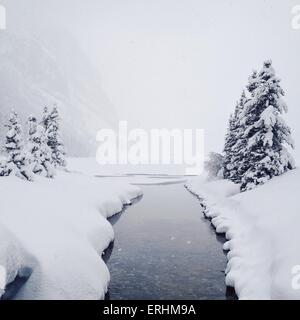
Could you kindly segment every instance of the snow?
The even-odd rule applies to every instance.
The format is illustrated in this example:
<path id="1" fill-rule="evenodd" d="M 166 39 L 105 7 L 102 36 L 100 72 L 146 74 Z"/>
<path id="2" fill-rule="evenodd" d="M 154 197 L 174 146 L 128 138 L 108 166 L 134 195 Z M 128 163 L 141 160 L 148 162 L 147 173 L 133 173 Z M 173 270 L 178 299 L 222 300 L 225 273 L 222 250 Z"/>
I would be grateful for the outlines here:
<path id="1" fill-rule="evenodd" d="M 276 109 L 271 105 L 269 105 L 261 114 L 259 122 L 263 121 L 265 126 L 268 127 L 266 128 L 272 127 L 276 124 L 277 118 Z M 262 124 L 257 124 L 257 127 L 260 127 L 261 125 Z"/>
<path id="2" fill-rule="evenodd" d="M 189 182 L 187 187 L 201 198 L 206 208 L 204 213 L 211 219 L 217 233 L 225 233 L 228 240 L 224 245 L 224 250 L 229 250 L 226 274 L 226 284 L 235 288 L 237 294 L 240 299 L 300 299 L 300 291 L 291 284 L 296 281 L 295 271 L 300 262 L 300 235 L 299 231 L 300 219 L 299 213 L 300 207 L 298 199 L 300 178 L 300 171 L 296 169 L 273 179 L 251 191 L 239 193 L 238 186 L 228 181 L 220 180 L 209 182 L 202 178 L 198 178 Z"/>
<path id="3" fill-rule="evenodd" d="M 109 271 L 101 258 L 102 253 L 114 238 L 114 234 L 111 224 L 105 219 L 122 210 L 124 204 L 128 204 L 141 193 L 140 189 L 117 180 L 112 184 L 107 180 L 74 173 L 59 172 L 54 180 L 36 176 L 35 182 L 29 182 L 13 177 L 3 177 L 0 181 L 1 204 L 0 219 L 0 297 L 4 292 L 4 287 L 15 279 L 17 275 L 28 278 L 27 282 L 17 293 L 16 299 L 103 299 L 110 279 Z"/>
<path id="4" fill-rule="evenodd" d="M 19 271 L 22 272 L 22 265 L 25 265 L 25 250 L 22 248 L 20 243 L 12 233 L 7 230 L 4 226 L 0 224 L 0 296 L 4 295 L 6 284 L 11 283 L 16 277 Z"/>

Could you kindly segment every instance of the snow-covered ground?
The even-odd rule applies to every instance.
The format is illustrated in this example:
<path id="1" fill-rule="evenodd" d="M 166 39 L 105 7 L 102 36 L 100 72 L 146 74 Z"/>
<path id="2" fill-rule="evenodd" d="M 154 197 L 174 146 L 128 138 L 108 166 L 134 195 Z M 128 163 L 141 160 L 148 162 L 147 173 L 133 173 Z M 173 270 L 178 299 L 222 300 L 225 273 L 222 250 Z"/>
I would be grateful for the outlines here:
<path id="1" fill-rule="evenodd" d="M 35 182 L 27 182 L 14 177 L 0 178 L 1 207 L 0 214 L 0 296 L 5 292 L 4 288 L 18 276 L 29 279 L 17 294 L 16 299 L 100 299 L 104 297 L 110 277 L 106 266 L 100 256 L 114 237 L 114 232 L 107 218 L 122 210 L 123 206 L 142 193 L 139 188 L 129 184 L 164 183 L 167 179 L 162 175 L 150 176 L 121 176 L 96 178 L 91 176 L 97 174 L 110 175 L 96 165 L 88 165 L 92 159 L 69 160 L 69 173 L 59 172 L 54 180 L 36 177 Z M 226 284 L 234 287 L 240 299 L 300 299 L 300 292 L 295 286 L 296 273 L 300 264 L 300 227 L 299 205 L 297 197 L 300 183 L 300 171 L 296 169 L 272 180 L 254 190 L 240 193 L 239 186 L 224 180 L 208 181 L 204 178 L 193 178 L 187 185 L 190 190 L 199 196 L 206 208 L 206 215 L 211 218 L 218 233 L 225 233 L 228 241 L 223 248 L 228 251 L 228 261 Z M 184 178 L 179 176 L 169 176 L 176 181 Z M 87 167 L 90 175 L 80 171 Z"/>
<path id="2" fill-rule="evenodd" d="M 276 178 L 261 186 L 251 191 L 239 193 L 239 187 L 228 181 L 220 180 L 208 182 L 203 178 L 198 178 L 188 183 L 187 187 L 201 198 L 206 208 L 206 215 L 210 218 L 218 233 L 225 233 L 228 241 L 224 246 L 224 250 L 228 250 L 228 264 L 226 272 L 226 281 L 227 285 L 234 287 L 240 299 L 300 299 L 299 277 L 300 253 L 300 206 L 298 197 L 300 186 L 300 170 L 296 169 Z"/>
<path id="3" fill-rule="evenodd" d="M 13 281 L 17 276 L 30 278 L 17 294 L 16 299 L 100 299 L 104 297 L 110 277 L 109 272 L 101 257 L 102 253 L 113 239 L 114 235 L 112 227 L 106 218 L 122 210 L 123 206 L 141 194 L 140 188 L 116 181 L 112 185 L 110 181 L 103 179 L 99 179 L 82 174 L 60 172 L 54 180 L 37 177 L 33 183 L 24 181 L 14 177 L 0 178 L 1 203 L 0 218 L 0 297 L 4 292 L 5 286 Z"/>

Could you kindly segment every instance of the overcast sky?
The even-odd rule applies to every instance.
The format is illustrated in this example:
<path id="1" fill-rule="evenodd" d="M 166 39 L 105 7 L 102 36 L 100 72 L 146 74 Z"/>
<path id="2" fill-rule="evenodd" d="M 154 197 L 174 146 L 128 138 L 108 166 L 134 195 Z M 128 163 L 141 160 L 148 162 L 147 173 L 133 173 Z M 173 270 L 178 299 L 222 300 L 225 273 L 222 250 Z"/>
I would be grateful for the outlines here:
<path id="1" fill-rule="evenodd" d="M 0 0 L 8 9 L 8 27 L 13 23 L 25 24 L 32 23 L 37 29 L 40 24 L 55 25 L 62 29 L 69 29 L 78 40 L 101 74 L 104 90 L 118 111 L 120 119 L 128 120 L 132 127 L 152 128 L 204 128 L 206 132 L 206 149 L 221 151 L 229 115 L 232 111 L 249 75 L 254 68 L 260 68 L 264 59 L 271 58 L 278 75 L 282 80 L 282 85 L 286 92 L 286 100 L 290 109 L 287 120 L 294 130 L 295 143 L 300 143 L 300 92 L 299 88 L 300 64 L 300 30 L 291 29 L 291 8 L 300 1 L 286 0 L 202 0 L 29 0 Z"/>

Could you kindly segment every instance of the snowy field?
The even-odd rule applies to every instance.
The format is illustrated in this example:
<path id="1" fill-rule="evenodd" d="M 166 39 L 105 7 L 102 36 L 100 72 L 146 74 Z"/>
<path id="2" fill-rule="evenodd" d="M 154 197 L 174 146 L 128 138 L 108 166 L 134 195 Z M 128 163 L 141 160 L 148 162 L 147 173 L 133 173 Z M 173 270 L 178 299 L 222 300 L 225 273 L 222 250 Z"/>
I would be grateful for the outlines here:
<path id="1" fill-rule="evenodd" d="M 219 180 L 208 182 L 203 178 L 197 178 L 187 184 L 188 189 L 200 197 L 205 205 L 207 217 L 212 218 L 212 222 L 218 233 L 225 233 L 228 241 L 223 248 L 228 251 L 228 264 L 226 272 L 226 282 L 228 286 L 234 287 L 240 299 L 300 299 L 300 290 L 292 284 L 297 284 L 297 269 L 299 272 L 300 258 L 300 234 L 299 230 L 300 222 L 300 205 L 298 200 L 300 183 L 300 170 L 296 169 L 272 180 L 265 184 L 251 191 L 239 193 L 239 187 L 231 182 L 224 180 Z"/>
<path id="2" fill-rule="evenodd" d="M 131 184 L 151 184 L 164 183 L 168 179 L 156 169 L 156 175 L 128 175 L 121 171 L 112 177 L 109 170 L 100 167 L 90 159 L 69 159 L 68 173 L 59 171 L 55 179 L 46 179 L 38 176 L 33 183 L 13 177 L 1 177 L 0 184 L 2 199 L 0 217 L 0 295 L 5 294 L 5 287 L 19 277 L 29 279 L 17 294 L 16 299 L 103 299 L 110 279 L 109 271 L 101 258 L 102 253 L 114 238 L 114 231 L 107 218 L 122 210 L 123 206 L 141 194 L 140 188 Z M 300 264 L 300 234 L 298 230 L 300 223 L 299 212 L 300 206 L 297 201 L 300 179 L 300 172 L 297 168 L 250 191 L 240 193 L 239 186 L 226 180 L 207 181 L 204 177 L 193 177 L 187 184 L 188 189 L 199 196 L 205 207 L 205 214 L 210 218 L 218 233 L 225 233 L 228 241 L 223 247 L 228 253 L 228 264 L 226 272 L 226 284 L 233 287 L 240 299 L 300 299 L 300 290 L 294 289 L 295 272 Z M 175 175 L 169 172 L 171 179 L 175 181 L 189 178 Z M 133 173 L 135 168 L 128 171 Z M 92 177 L 99 174 L 99 178 Z"/>
<path id="3" fill-rule="evenodd" d="M 122 210 L 124 204 L 129 204 L 131 200 L 142 194 L 139 188 L 117 181 L 113 184 L 103 179 L 98 179 L 82 174 L 59 172 L 54 180 L 36 177 L 35 183 L 29 182 L 13 177 L 2 177 L 0 181 L 1 202 L 0 221 L 0 295 L 4 294 L 5 287 L 17 277 L 30 278 L 18 293 L 15 299 L 103 299 L 110 279 L 109 271 L 101 258 L 102 253 L 114 238 L 114 232 L 107 218 Z"/>

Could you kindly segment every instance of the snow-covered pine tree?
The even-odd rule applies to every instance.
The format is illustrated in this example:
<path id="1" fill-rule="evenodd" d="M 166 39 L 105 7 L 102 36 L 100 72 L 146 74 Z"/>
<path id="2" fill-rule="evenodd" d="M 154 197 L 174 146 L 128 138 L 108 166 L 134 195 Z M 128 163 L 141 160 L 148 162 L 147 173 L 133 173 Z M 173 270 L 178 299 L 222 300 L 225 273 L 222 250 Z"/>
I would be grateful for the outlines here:
<path id="1" fill-rule="evenodd" d="M 13 111 L 10 115 L 7 124 L 5 125 L 8 129 L 6 136 L 5 144 L 3 148 L 7 155 L 7 175 L 14 174 L 20 178 L 32 181 L 33 180 L 32 173 L 28 167 L 28 161 L 26 155 L 24 151 L 24 144 L 21 125 L 17 114 Z"/>
<path id="2" fill-rule="evenodd" d="M 50 113 L 45 107 L 43 116 L 42 123 L 46 131 L 47 139 L 47 143 L 51 150 L 52 163 L 54 167 L 65 167 L 66 165 L 64 146 L 60 134 L 60 120 L 59 113 L 57 107 L 54 107 Z"/>
<path id="3" fill-rule="evenodd" d="M 243 160 L 240 154 L 240 150 L 243 146 L 244 142 L 243 135 L 243 130 L 244 126 L 243 121 L 244 106 L 247 100 L 246 94 L 244 90 L 238 103 L 237 102 L 234 114 L 230 116 L 228 133 L 226 135 L 224 151 L 225 155 L 224 160 L 224 177 L 233 181 L 234 182 L 239 183 L 241 180 L 241 173 L 243 165 Z"/>
<path id="4" fill-rule="evenodd" d="M 252 100 L 247 97 L 244 89 L 235 110 L 235 124 L 234 128 L 235 132 L 235 143 L 230 151 L 232 155 L 230 159 L 231 163 L 231 171 L 229 175 L 228 174 L 228 179 L 236 183 L 241 183 L 244 176 L 247 171 L 250 167 L 247 161 L 246 152 L 246 148 L 248 143 L 247 136 L 245 136 L 246 122 L 248 115 L 248 103 Z M 258 71 L 254 70 L 248 79 L 248 84 L 246 87 L 251 97 L 253 97 L 255 91 L 259 85 Z"/>
<path id="5" fill-rule="evenodd" d="M 50 113 L 48 107 L 44 107 L 41 123 L 42 127 L 43 126 L 45 130 L 46 131 L 49 125 L 50 117 Z"/>
<path id="6" fill-rule="evenodd" d="M 229 123 L 227 133 L 225 137 L 224 155 L 224 159 L 223 166 L 224 166 L 223 173 L 225 179 L 230 179 L 231 170 L 233 169 L 232 166 L 232 159 L 233 155 L 232 152 L 232 148 L 236 142 L 234 134 L 235 119 L 233 114 L 231 114 L 229 119 Z"/>
<path id="7" fill-rule="evenodd" d="M 28 143 L 27 147 L 29 155 L 33 173 L 37 174 L 42 175 L 48 178 L 53 178 L 55 173 L 53 167 L 51 163 L 51 150 L 47 144 L 47 138 L 45 130 L 42 126 L 38 124 L 37 119 L 33 116 L 28 117 Z"/>
<path id="8" fill-rule="evenodd" d="M 230 173 L 229 179 L 236 183 L 241 183 L 242 178 L 244 174 L 247 169 L 245 165 L 242 151 L 247 143 L 247 142 L 244 136 L 245 125 L 244 120 L 244 116 L 246 111 L 245 106 L 248 100 L 245 91 L 243 90 L 239 101 L 237 104 L 235 111 L 235 122 L 234 129 L 235 143 L 232 147 L 231 154 L 232 169 Z"/>
<path id="9" fill-rule="evenodd" d="M 257 70 L 254 70 L 248 79 L 248 83 L 247 88 L 252 98 L 254 95 L 255 91 L 259 86 L 259 79 Z"/>
<path id="10" fill-rule="evenodd" d="M 247 141 L 247 145 L 239 151 L 244 158 L 245 166 L 248 168 L 242 180 L 242 191 L 251 189 L 257 185 L 262 184 L 273 177 L 281 174 L 289 170 L 294 168 L 294 162 L 285 145 L 293 146 L 293 141 L 291 135 L 291 130 L 280 115 L 287 111 L 287 107 L 282 99 L 284 92 L 280 85 L 280 80 L 275 76 L 275 72 L 272 66 L 272 62 L 269 60 L 264 62 L 263 69 L 248 87 L 252 97 L 245 105 L 246 111 L 244 115 L 245 130 L 244 137 Z"/>

